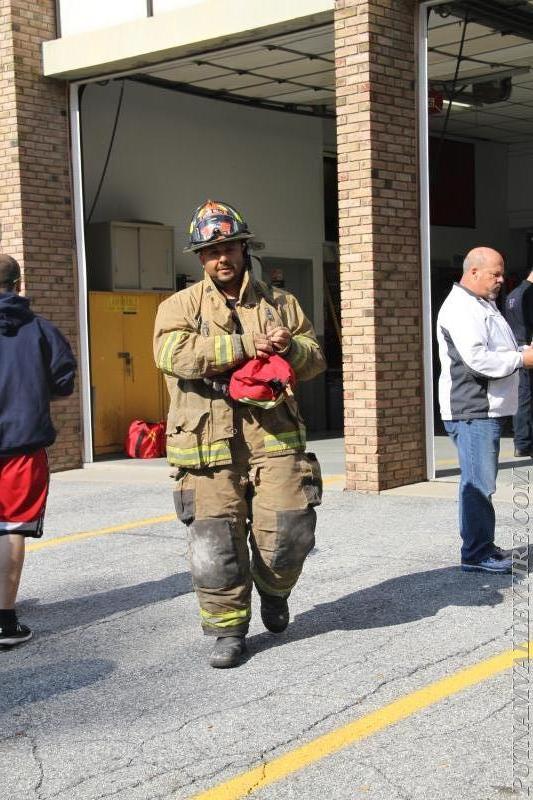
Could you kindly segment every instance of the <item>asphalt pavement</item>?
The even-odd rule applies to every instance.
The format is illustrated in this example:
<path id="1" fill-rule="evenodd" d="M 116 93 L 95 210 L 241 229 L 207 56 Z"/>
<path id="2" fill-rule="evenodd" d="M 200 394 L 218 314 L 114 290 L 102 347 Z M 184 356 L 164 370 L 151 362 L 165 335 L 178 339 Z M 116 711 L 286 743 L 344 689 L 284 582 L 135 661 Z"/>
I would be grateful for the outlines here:
<path id="1" fill-rule="evenodd" d="M 511 577 L 463 573 L 459 570 L 454 475 L 444 475 L 438 497 L 432 484 L 374 496 L 342 491 L 342 442 L 328 439 L 311 443 L 322 459 L 326 479 L 324 503 L 318 510 L 317 545 L 290 600 L 292 620 L 286 633 L 276 636 L 263 630 L 255 597 L 247 661 L 235 670 L 214 670 L 206 663 L 212 640 L 201 635 L 186 557 L 185 528 L 174 520 L 169 471 L 162 463 L 109 462 L 53 476 L 44 540 L 29 548 L 20 595 L 19 617 L 36 631 L 33 641 L 0 653 L 0 763 L 2 796 L 14 800 L 165 800 L 251 798 L 274 800 L 317 798 L 384 800 L 505 800 L 512 796 L 512 713 L 511 670 L 498 658 L 512 647 Z M 509 482 L 496 503 L 500 544 L 510 545 L 515 527 Z"/>

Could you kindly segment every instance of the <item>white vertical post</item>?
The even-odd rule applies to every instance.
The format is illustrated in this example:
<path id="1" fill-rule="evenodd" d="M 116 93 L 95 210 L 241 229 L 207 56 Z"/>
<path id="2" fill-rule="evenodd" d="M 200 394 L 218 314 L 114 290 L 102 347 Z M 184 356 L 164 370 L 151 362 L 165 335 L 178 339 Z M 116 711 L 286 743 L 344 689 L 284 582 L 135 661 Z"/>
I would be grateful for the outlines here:
<path id="1" fill-rule="evenodd" d="M 434 429 L 432 335 L 431 279 L 429 188 L 428 93 L 427 49 L 427 21 L 428 9 L 433 3 L 422 3 L 419 10 L 418 39 L 418 107 L 419 131 L 419 182 L 420 204 L 420 223 L 422 278 L 423 349 L 426 449 L 427 479 L 432 480 L 435 476 Z"/>
<path id="2" fill-rule="evenodd" d="M 70 87 L 70 113 L 71 149 L 73 188 L 73 202 L 75 229 L 78 284 L 79 351 L 79 372 L 82 415 L 83 450 L 83 463 L 89 463 L 93 461 L 91 394 L 89 347 L 87 275 L 85 255 L 84 226 L 84 211 L 82 181 L 82 167 L 80 121 L 79 96 L 78 92 L 80 84 L 74 82 Z"/>

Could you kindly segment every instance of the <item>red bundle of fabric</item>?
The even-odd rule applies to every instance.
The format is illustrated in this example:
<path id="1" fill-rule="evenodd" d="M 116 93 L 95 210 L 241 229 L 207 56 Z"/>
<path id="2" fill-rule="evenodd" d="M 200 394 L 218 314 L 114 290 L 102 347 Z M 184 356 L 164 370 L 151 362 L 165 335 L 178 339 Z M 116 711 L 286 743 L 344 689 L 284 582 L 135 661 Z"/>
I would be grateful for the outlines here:
<path id="1" fill-rule="evenodd" d="M 295 374 L 291 366 L 285 359 L 278 355 L 272 355 L 267 358 L 261 358 L 257 357 L 249 360 L 233 372 L 229 385 L 229 396 L 234 400 L 268 409 L 274 407 L 283 401 L 285 392 L 287 388 L 293 389 L 296 381 Z"/>

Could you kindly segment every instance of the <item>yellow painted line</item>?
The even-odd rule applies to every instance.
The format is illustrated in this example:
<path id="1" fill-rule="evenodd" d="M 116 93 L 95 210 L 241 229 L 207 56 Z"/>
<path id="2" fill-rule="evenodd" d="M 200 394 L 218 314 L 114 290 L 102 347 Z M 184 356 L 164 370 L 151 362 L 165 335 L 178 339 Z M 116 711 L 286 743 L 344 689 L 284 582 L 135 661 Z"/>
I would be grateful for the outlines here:
<path id="1" fill-rule="evenodd" d="M 459 463 L 457 458 L 452 459 L 441 459 L 436 461 L 436 466 L 440 466 L 453 465 L 459 467 Z M 500 454 L 500 459 L 510 459 L 514 458 L 514 452 L 505 452 Z"/>
<path id="2" fill-rule="evenodd" d="M 134 521 L 120 525 L 88 531 L 70 534 L 45 540 L 36 541 L 26 546 L 26 551 L 32 551 L 39 550 L 85 539 L 111 534 L 170 521 L 176 519 L 176 514 L 169 514 L 163 516 Z"/>
<path id="3" fill-rule="evenodd" d="M 138 528 L 176 520 L 176 514 L 169 514 L 163 516 L 134 521 L 111 527 L 102 528 L 90 531 L 74 533 L 49 539 L 35 541 L 26 545 L 26 552 L 30 552 L 59 546 L 63 544 L 67 544 L 82 540 L 126 531 Z M 331 483 L 346 479 L 344 475 L 335 475 L 326 477 L 323 482 Z"/>
<path id="4" fill-rule="evenodd" d="M 442 700 L 490 678 L 495 675 L 511 668 L 515 660 L 526 657 L 531 658 L 533 651 L 533 640 L 523 645 L 523 650 L 510 650 L 466 668 L 404 696 L 355 721 L 317 738 L 306 744 L 202 793 L 194 795 L 190 800 L 239 800 L 250 795 L 254 791 L 259 790 L 336 752 L 368 737 Z"/>
<path id="5" fill-rule="evenodd" d="M 452 465 L 458 467 L 459 467 L 459 464 L 458 459 L 442 459 L 436 461 L 436 465 L 437 467 L 441 466 L 445 466 Z"/>
<path id="6" fill-rule="evenodd" d="M 327 476 L 323 478 L 323 484 L 326 485 L 339 482 L 341 481 L 345 481 L 346 477 L 345 474 L 339 474 L 337 475 L 333 475 Z"/>

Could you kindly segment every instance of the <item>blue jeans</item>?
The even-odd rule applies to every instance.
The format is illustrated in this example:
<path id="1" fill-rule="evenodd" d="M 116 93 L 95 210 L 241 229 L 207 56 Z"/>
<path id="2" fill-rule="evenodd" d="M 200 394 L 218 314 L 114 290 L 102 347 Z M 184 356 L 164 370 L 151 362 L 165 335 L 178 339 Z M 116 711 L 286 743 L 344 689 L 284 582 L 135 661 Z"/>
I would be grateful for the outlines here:
<path id="1" fill-rule="evenodd" d="M 500 443 L 505 417 L 454 421 L 444 421 L 445 429 L 457 447 L 461 474 L 459 489 L 459 524 L 460 534 L 463 542 L 461 552 L 462 561 L 478 561 L 490 554 L 494 542 L 495 526 L 495 514 L 492 502 L 492 495 L 496 489 Z"/>

